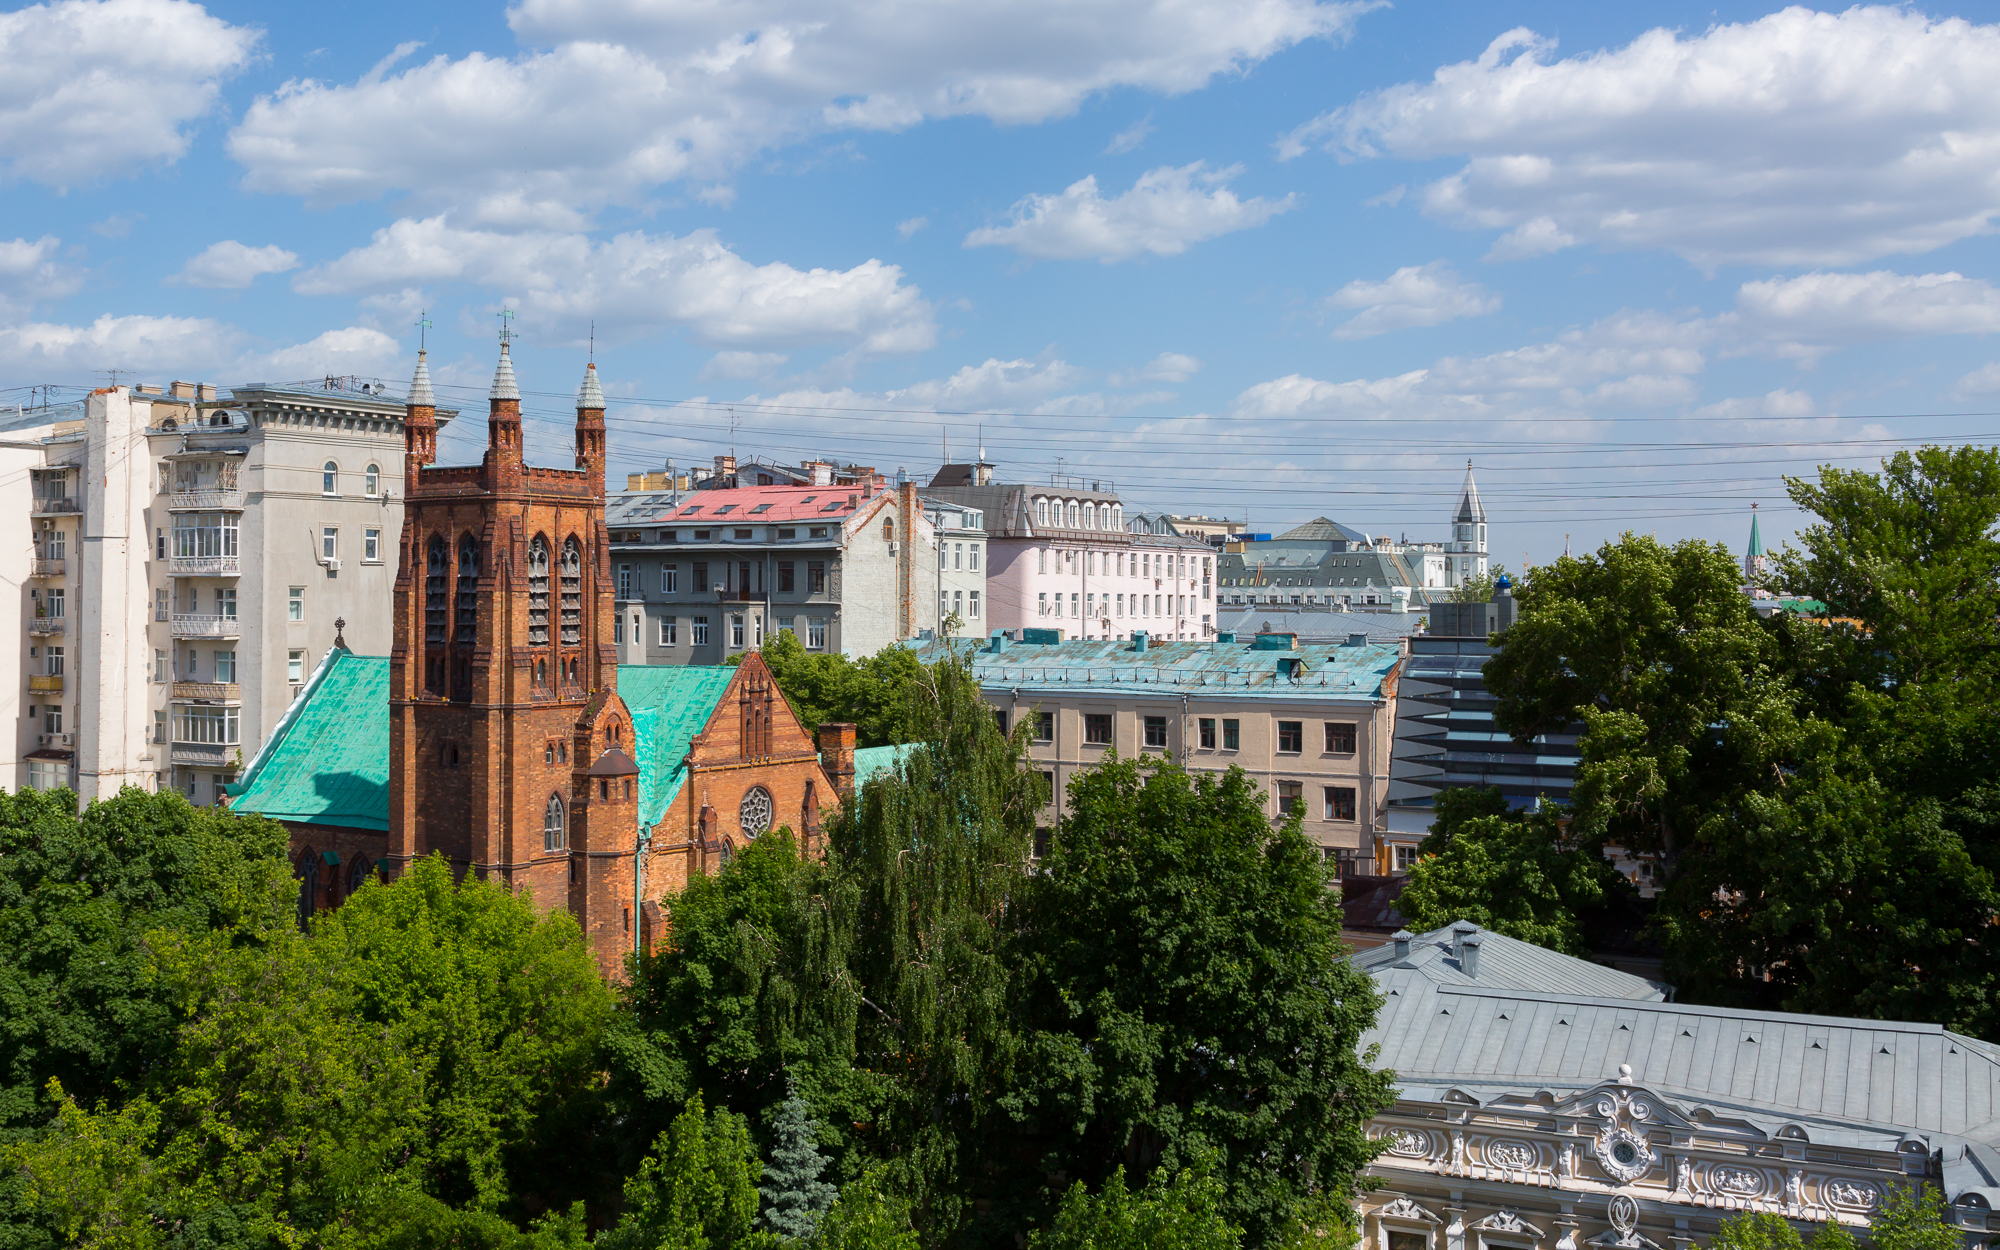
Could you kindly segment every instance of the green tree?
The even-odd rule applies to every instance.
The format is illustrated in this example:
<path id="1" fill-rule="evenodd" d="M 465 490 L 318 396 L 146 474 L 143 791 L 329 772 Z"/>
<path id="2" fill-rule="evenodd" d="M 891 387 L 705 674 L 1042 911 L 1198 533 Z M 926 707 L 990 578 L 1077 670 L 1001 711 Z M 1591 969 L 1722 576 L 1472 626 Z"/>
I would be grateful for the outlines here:
<path id="1" fill-rule="evenodd" d="M 1318 850 L 1301 835 L 1296 817 L 1274 828 L 1259 790 L 1243 771 L 1191 774 L 1176 763 L 1147 758 L 1109 761 L 1075 779 L 1048 853 L 1021 889 L 1014 951 L 1021 970 L 1014 1009 L 1020 1039 L 1007 1094 L 987 1127 L 987 1164 L 999 1179 L 992 1198 L 1036 1194 L 1052 1174 L 1105 1186 L 1121 1166 L 1137 1177 L 1172 1176 L 1213 1152 L 1220 1213 L 1256 1246 L 1281 1242 L 1302 1203 L 1315 1193 L 1351 1196 L 1356 1172 L 1374 1155 L 1364 1126 L 1390 1099 L 1389 1077 L 1370 1069 L 1357 1047 L 1379 1003 L 1372 981 L 1344 961 L 1341 908 Z M 1038 1223 L 1052 1193 L 1018 1217 Z"/>
<path id="2" fill-rule="evenodd" d="M 1031 1250 L 1235 1250 L 1242 1242 L 1241 1230 L 1230 1224 L 1224 1213 L 1227 1204 L 1224 1186 L 1204 1167 L 1193 1165 L 1176 1170 L 1158 1169 L 1138 1193 L 1128 1190 L 1123 1167 L 1115 1170 L 1095 1197 L 1079 1181 L 1066 1193 L 1049 1228 L 1034 1232 L 1029 1241 Z"/>
<path id="3" fill-rule="evenodd" d="M 1414 931 L 1429 931 L 1463 919 L 1520 940 L 1582 957 L 1590 952 L 1589 925 L 1612 897 L 1630 887 L 1604 857 L 1601 846 L 1578 845 L 1567 837 L 1558 807 L 1546 805 L 1520 815 L 1480 815 L 1463 821 L 1441 842 L 1436 830 L 1426 841 L 1396 905 Z"/>
<path id="4" fill-rule="evenodd" d="M 1869 1235 L 1878 1250 L 1957 1250 L 1963 1243 L 1963 1234 L 1949 1222 L 1945 1194 L 1933 1187 L 1920 1185 L 1908 1187 L 1891 1187 L 1870 1222 Z"/>
<path id="5" fill-rule="evenodd" d="M 911 1223 L 908 1203 L 885 1188 L 880 1172 L 869 1172 L 846 1185 L 820 1225 L 817 1240 L 818 1250 L 917 1250 L 921 1240 Z"/>
<path id="6" fill-rule="evenodd" d="M 1465 603 L 1486 603 L 1491 601 L 1496 590 L 1499 578 L 1508 574 L 1504 566 L 1494 564 L 1488 573 L 1467 575 L 1450 593 L 1450 601 Z"/>
<path id="7" fill-rule="evenodd" d="M 1423 849 L 1425 853 L 1434 854 L 1441 852 L 1461 830 L 1480 818 L 1505 817 L 1511 810 L 1504 794 L 1495 786 L 1446 788 L 1435 796 L 1433 807 L 1434 817 Z"/>
<path id="8" fill-rule="evenodd" d="M 925 722 L 911 719 L 910 686 L 920 680 L 926 666 L 912 649 L 893 644 L 858 662 L 838 653 L 807 651 L 790 630 L 781 630 L 763 645 L 761 654 L 793 711 L 809 733 L 824 723 L 845 722 L 857 725 L 857 744 L 864 747 L 904 743 L 919 734 Z"/>
<path id="9" fill-rule="evenodd" d="M 812 1238 L 822 1217 L 838 1196 L 838 1187 L 820 1178 L 828 1163 L 817 1147 L 818 1128 L 805 1101 L 794 1089 L 779 1107 L 771 1125 L 771 1144 L 760 1193 L 763 1199 L 762 1221 L 772 1232 L 794 1241 Z"/>
<path id="10" fill-rule="evenodd" d="M 626 1212 L 618 1225 L 597 1240 L 605 1250 L 747 1250 L 776 1245 L 774 1238 L 755 1229 L 760 1168 L 743 1119 L 724 1110 L 706 1111 L 699 1094 L 689 1100 L 625 1187 Z"/>
<path id="11" fill-rule="evenodd" d="M 1710 1244 L 1713 1250 L 1804 1250 L 1809 1243 L 1811 1250 L 1854 1250 L 1854 1240 L 1844 1227 L 1835 1221 L 1822 1224 L 1808 1244 L 1791 1222 L 1773 1213 L 1746 1212 L 1722 1220 Z"/>

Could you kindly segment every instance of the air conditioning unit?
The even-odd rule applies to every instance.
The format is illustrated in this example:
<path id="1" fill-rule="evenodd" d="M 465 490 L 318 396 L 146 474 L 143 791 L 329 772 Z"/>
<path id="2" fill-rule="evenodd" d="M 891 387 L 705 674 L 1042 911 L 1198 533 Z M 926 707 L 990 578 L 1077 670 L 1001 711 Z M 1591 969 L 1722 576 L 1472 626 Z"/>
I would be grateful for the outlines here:
<path id="1" fill-rule="evenodd" d="M 330 558 L 322 560 L 322 564 L 329 573 L 336 573 L 340 570 L 341 564 L 339 558 Z"/>
<path id="2" fill-rule="evenodd" d="M 898 542 L 892 540 L 887 543 L 888 553 L 892 556 L 897 555 L 899 549 Z"/>
<path id="3" fill-rule="evenodd" d="M 43 733 L 38 736 L 40 747 L 68 747 L 72 745 L 72 734 L 67 732 L 61 733 Z"/>

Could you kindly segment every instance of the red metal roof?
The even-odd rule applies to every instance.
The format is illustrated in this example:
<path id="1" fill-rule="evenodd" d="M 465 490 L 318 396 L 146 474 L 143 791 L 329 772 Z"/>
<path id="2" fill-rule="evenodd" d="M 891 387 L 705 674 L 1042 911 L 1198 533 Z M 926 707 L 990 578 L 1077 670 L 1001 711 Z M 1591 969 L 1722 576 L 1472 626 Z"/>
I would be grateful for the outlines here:
<path id="1" fill-rule="evenodd" d="M 859 488 L 843 486 L 767 486 L 695 492 L 674 509 L 662 509 L 653 521 L 711 522 L 718 525 L 811 521 L 819 519 L 840 520 L 853 513 L 861 501 Z M 619 524 L 645 523 L 638 518 L 626 517 Z"/>

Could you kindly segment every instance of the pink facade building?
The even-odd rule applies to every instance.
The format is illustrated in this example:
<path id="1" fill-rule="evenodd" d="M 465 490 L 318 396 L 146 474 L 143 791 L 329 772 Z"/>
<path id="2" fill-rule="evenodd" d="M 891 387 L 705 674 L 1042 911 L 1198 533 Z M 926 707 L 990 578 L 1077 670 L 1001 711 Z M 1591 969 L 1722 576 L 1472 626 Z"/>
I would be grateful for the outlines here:
<path id="1" fill-rule="evenodd" d="M 1193 538 L 1128 532 L 1118 496 L 1109 482 L 1054 478 L 1047 484 L 995 484 L 989 464 L 944 465 L 923 494 L 981 511 L 986 535 L 986 632 L 1059 628 L 1064 638 L 1129 639 L 1136 632 L 1161 640 L 1201 640 L 1215 635 L 1215 549 Z"/>

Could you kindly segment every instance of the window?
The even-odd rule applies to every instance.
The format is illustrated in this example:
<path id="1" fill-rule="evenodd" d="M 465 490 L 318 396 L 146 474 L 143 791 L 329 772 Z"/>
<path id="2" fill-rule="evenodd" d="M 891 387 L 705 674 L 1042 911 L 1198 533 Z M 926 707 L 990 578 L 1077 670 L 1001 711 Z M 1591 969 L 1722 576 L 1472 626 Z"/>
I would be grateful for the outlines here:
<path id="1" fill-rule="evenodd" d="M 807 645 L 809 650 L 824 650 L 826 646 L 826 622 L 824 618 L 812 617 L 808 618 Z"/>
<path id="2" fill-rule="evenodd" d="M 630 600 L 633 596 L 632 592 L 633 580 L 632 566 L 628 564 L 619 564 L 617 572 L 617 599 L 622 600 Z"/>
<path id="3" fill-rule="evenodd" d="M 173 556 L 178 559 L 205 559 L 238 556 L 239 515 L 235 513 L 184 513 L 173 516 Z"/>
<path id="4" fill-rule="evenodd" d="M 214 745 L 237 745 L 239 741 L 239 708 L 207 705 L 177 705 L 173 714 L 174 742 Z"/>
<path id="5" fill-rule="evenodd" d="M 1324 787 L 1325 820 L 1353 821 L 1356 817 L 1355 790 L 1350 787 Z"/>
<path id="6" fill-rule="evenodd" d="M 1080 593 L 1072 592 L 1070 596 L 1070 617 L 1075 618 L 1080 615 Z"/>
<path id="7" fill-rule="evenodd" d="M 939 542 L 939 563 L 938 568 L 942 571 L 949 567 L 950 544 Z"/>
<path id="8" fill-rule="evenodd" d="M 28 762 L 28 783 L 30 788 L 41 791 L 50 791 L 64 788 L 67 783 L 66 775 L 67 765 L 63 760 L 31 759 Z"/>
<path id="9" fill-rule="evenodd" d="M 1288 721 L 1280 721 L 1277 728 L 1278 738 L 1277 750 L 1281 753 L 1301 753 L 1303 748 L 1302 722 Z"/>
<path id="10" fill-rule="evenodd" d="M 1356 727 L 1353 723 L 1327 722 L 1324 727 L 1325 735 L 1325 750 L 1330 753 L 1353 753 L 1356 749 Z"/>
<path id="11" fill-rule="evenodd" d="M 567 849 L 567 827 L 565 806 L 559 795 L 552 794 L 545 807 L 544 824 L 544 852 L 557 852 Z"/>
<path id="12" fill-rule="evenodd" d="M 305 662 L 306 652 L 302 649 L 292 649 L 288 651 L 287 672 L 288 683 L 295 685 L 302 684 L 305 678 Z"/>
<path id="13" fill-rule="evenodd" d="M 44 733 L 58 734 L 63 732 L 63 713 L 61 705 L 50 705 L 44 707 L 42 711 Z"/>
<path id="14" fill-rule="evenodd" d="M 1388 1236 L 1388 1250 L 1428 1250 L 1429 1240 L 1427 1236 L 1421 1233 L 1399 1232 L 1389 1231 Z"/>
<path id="15" fill-rule="evenodd" d="M 807 592 L 813 594 L 822 594 L 826 592 L 826 570 L 825 563 L 821 561 L 810 561 L 807 567 Z"/>
<path id="16" fill-rule="evenodd" d="M 1199 746 L 1204 749 L 1214 749 L 1216 745 L 1216 722 L 1214 718 L 1198 718 L 1198 724 Z"/>
<path id="17" fill-rule="evenodd" d="M 1049 523 L 1049 502 L 1046 498 L 1038 497 L 1035 502 L 1036 512 L 1036 519 L 1038 524 L 1045 525 Z"/>
<path id="18" fill-rule="evenodd" d="M 731 627 L 731 647 L 737 649 L 744 648 L 746 636 L 745 618 L 741 615 L 734 615 L 730 617 Z"/>
<path id="19" fill-rule="evenodd" d="M 675 564 L 660 565 L 660 588 L 662 593 L 673 594 L 678 592 L 678 578 L 679 566 Z"/>
<path id="20" fill-rule="evenodd" d="M 981 615 L 980 601 L 981 592 L 977 590 L 969 591 L 968 604 L 969 619 L 978 620 Z"/>
<path id="21" fill-rule="evenodd" d="M 622 613 L 614 616 L 614 643 L 622 644 L 625 640 L 624 620 Z"/>
<path id="22" fill-rule="evenodd" d="M 1055 735 L 1055 713 L 1047 711 L 1035 712 L 1033 741 L 1039 743 L 1052 743 Z"/>
<path id="23" fill-rule="evenodd" d="M 65 672 L 65 651 L 63 647 L 52 646 L 45 649 L 46 653 L 44 657 L 46 674 L 50 676 L 63 676 Z"/>
<path id="24" fill-rule="evenodd" d="M 1224 719 L 1222 723 L 1223 727 L 1223 749 L 1233 751 L 1240 749 L 1240 722 L 1235 719 Z"/>
<path id="25" fill-rule="evenodd" d="M 153 680 L 157 683 L 164 683 L 168 681 L 168 670 L 167 651 L 156 648 L 155 653 L 154 676 Z"/>
<path id="26" fill-rule="evenodd" d="M 322 475 L 322 495 L 331 496 L 337 495 L 337 478 L 338 472 L 337 465 L 332 461 L 328 461 L 323 464 Z"/>
<path id="27" fill-rule="evenodd" d="M 782 541 L 787 540 L 795 540 L 797 536 L 797 532 L 796 528 L 780 528 L 777 532 L 778 539 Z"/>
<path id="28" fill-rule="evenodd" d="M 338 529 L 334 527 L 322 527 L 322 547 L 321 558 L 325 561 L 333 561 L 337 555 L 337 541 Z"/>
<path id="29" fill-rule="evenodd" d="M 746 528 L 733 529 L 733 536 L 736 541 L 749 541 L 752 537 L 753 530 Z"/>
<path id="30" fill-rule="evenodd" d="M 968 570 L 975 571 L 980 570 L 981 545 L 976 542 L 967 544 Z"/>
<path id="31" fill-rule="evenodd" d="M 379 492 L 379 467 L 372 463 L 366 467 L 364 479 L 364 492 L 366 496 L 372 498 L 377 496 Z"/>
<path id="32" fill-rule="evenodd" d="M 1303 814 L 1302 785 L 1296 781 L 1281 781 L 1277 782 L 1278 816 L 1287 818 L 1296 813 Z"/>
<path id="33" fill-rule="evenodd" d="M 809 537 L 816 539 L 823 539 L 828 538 L 829 528 L 824 526 L 809 527 Z"/>
<path id="34" fill-rule="evenodd" d="M 152 741 L 156 744 L 166 744 L 169 740 L 167 715 L 166 711 L 154 711 L 154 725 Z"/>
<path id="35" fill-rule="evenodd" d="M 963 591 L 953 591 L 953 613 L 957 615 L 961 620 L 967 619 L 962 611 L 963 607 Z"/>
<path id="36" fill-rule="evenodd" d="M 746 836 L 754 838 L 769 830 L 772 826 L 774 807 L 770 793 L 761 786 L 753 786 L 746 793 L 739 806 L 739 826 Z"/>
<path id="37" fill-rule="evenodd" d="M 1146 716 L 1144 720 L 1144 737 L 1145 745 L 1150 748 L 1166 748 L 1168 744 L 1167 718 L 1163 716 Z"/>
<path id="38" fill-rule="evenodd" d="M 1037 573 L 1047 573 L 1047 551 L 1044 549 L 1037 549 L 1036 553 L 1037 559 Z"/>
<path id="39" fill-rule="evenodd" d="M 380 548 L 381 530 L 377 528 L 369 528 L 364 530 L 364 554 L 363 558 L 365 562 L 380 562 Z"/>
<path id="40" fill-rule="evenodd" d="M 954 569 L 958 569 L 963 568 L 964 552 L 965 544 L 961 543 L 953 543 L 953 565 Z"/>
<path id="41" fill-rule="evenodd" d="M 66 594 L 63 588 L 53 588 L 46 593 L 44 615 L 51 619 L 64 619 L 66 612 Z"/>
<path id="42" fill-rule="evenodd" d="M 1008 713 L 1003 709 L 995 709 L 994 712 L 997 729 L 1004 738 L 1008 732 Z"/>
<path id="43" fill-rule="evenodd" d="M 707 593 L 712 588 L 708 574 L 708 564 L 704 561 L 698 561 L 691 564 L 691 591 L 697 594 Z"/>
<path id="44" fill-rule="evenodd" d="M 709 618 L 705 616 L 693 616 L 692 621 L 692 633 L 691 646 L 707 646 L 709 642 Z"/>
<path id="45" fill-rule="evenodd" d="M 167 542 L 164 528 L 156 528 L 156 560 L 163 560 L 167 559 Z"/>
<path id="46" fill-rule="evenodd" d="M 1042 592 L 1037 595 L 1038 603 L 1038 616 L 1045 617 L 1048 615 L 1048 596 L 1046 592 Z"/>
<path id="47" fill-rule="evenodd" d="M 677 618 L 673 616 L 661 616 L 658 621 L 658 640 L 660 646 L 672 646 L 677 645 Z"/>
<path id="48" fill-rule="evenodd" d="M 1085 725 L 1085 743 L 1091 745 L 1109 745 L 1112 740 L 1112 715 L 1107 713 L 1086 713 L 1084 717 Z"/>
<path id="49" fill-rule="evenodd" d="M 565 646 L 580 646 L 582 640 L 581 549 L 577 537 L 572 535 L 564 540 L 559 564 L 559 642 Z M 471 540 L 469 535 L 462 541 L 460 558 L 461 566 L 459 596 L 461 617 L 459 641 L 473 642 L 476 619 L 476 598 L 464 572 Z M 476 570 L 477 551 L 473 548 L 470 554 Z"/>
<path id="50" fill-rule="evenodd" d="M 950 595 L 948 591 L 940 590 L 939 615 L 941 623 L 949 613 L 949 603 Z"/>
<path id="51" fill-rule="evenodd" d="M 795 584 L 795 563 L 788 560 L 777 562 L 777 590 L 781 593 L 793 593 Z"/>
<path id="52" fill-rule="evenodd" d="M 305 602 L 305 587 L 289 587 L 287 607 L 287 620 L 291 622 L 300 622 L 304 620 Z"/>
<path id="53" fill-rule="evenodd" d="M 161 588 L 155 591 L 155 621 L 165 621 L 169 619 L 169 614 L 168 590 Z"/>
<path id="54" fill-rule="evenodd" d="M 238 682 L 235 651 L 231 649 L 214 651 L 214 673 L 216 682 L 224 684 L 233 684 Z"/>
<path id="55" fill-rule="evenodd" d="M 1395 869 L 1397 873 L 1407 874 L 1414 864 L 1418 856 L 1418 848 L 1410 845 L 1399 845 L 1394 848 Z"/>

